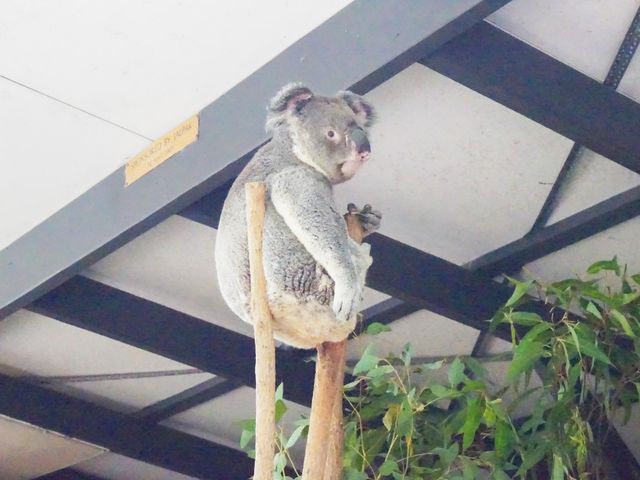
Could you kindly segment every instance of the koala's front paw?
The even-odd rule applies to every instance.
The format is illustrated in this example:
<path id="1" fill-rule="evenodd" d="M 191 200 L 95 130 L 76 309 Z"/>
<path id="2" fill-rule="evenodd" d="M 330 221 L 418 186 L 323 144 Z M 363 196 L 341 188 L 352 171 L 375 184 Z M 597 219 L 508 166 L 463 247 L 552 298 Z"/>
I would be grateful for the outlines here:
<path id="1" fill-rule="evenodd" d="M 349 203 L 347 207 L 348 213 L 356 216 L 360 223 L 364 232 L 364 237 L 379 229 L 382 216 L 381 212 L 372 208 L 371 205 L 367 204 L 360 210 L 354 203 Z"/>
<path id="2" fill-rule="evenodd" d="M 357 309 L 361 301 L 362 293 L 362 289 L 357 285 L 348 284 L 343 282 L 335 282 L 334 295 L 332 307 L 338 322 L 343 323 L 347 322 L 357 313 Z"/>

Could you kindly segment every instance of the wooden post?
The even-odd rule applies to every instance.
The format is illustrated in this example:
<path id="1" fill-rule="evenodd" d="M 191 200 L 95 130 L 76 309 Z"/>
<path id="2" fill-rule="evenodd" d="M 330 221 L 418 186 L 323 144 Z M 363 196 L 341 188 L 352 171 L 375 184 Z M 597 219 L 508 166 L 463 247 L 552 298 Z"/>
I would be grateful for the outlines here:
<path id="1" fill-rule="evenodd" d="M 309 431 L 306 447 L 303 469 L 303 480 L 341 480 L 343 448 L 343 428 L 342 397 L 346 350 L 346 340 L 336 343 L 326 342 L 317 347 L 318 351 L 314 384 Z M 350 237 L 359 243 L 362 242 L 364 232 L 357 218 L 352 213 L 344 215 Z"/>
<path id="2" fill-rule="evenodd" d="M 263 264 L 263 231 L 265 207 L 265 187 L 263 183 L 253 182 L 245 184 L 247 215 L 248 243 L 251 283 L 251 312 L 254 328 L 256 362 L 255 366 L 256 384 L 256 449 L 253 480 L 272 480 L 275 442 L 275 345 L 273 335 L 271 313 L 268 304 Z"/>

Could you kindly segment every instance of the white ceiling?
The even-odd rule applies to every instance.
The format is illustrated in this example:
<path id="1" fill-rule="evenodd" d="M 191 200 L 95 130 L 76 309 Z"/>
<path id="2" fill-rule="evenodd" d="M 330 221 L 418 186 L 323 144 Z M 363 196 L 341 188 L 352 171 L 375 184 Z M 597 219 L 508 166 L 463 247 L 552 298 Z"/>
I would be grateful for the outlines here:
<path id="1" fill-rule="evenodd" d="M 34 478 L 73 465 L 101 454 L 104 449 L 26 424 L 0 415 L 0 477 L 4 480 L 23 480 L 29 478 Z"/>
<path id="2" fill-rule="evenodd" d="M 514 0 L 488 18 L 490 22 L 542 51 L 599 81 L 603 81 L 637 10 L 640 6 L 639 0 L 552 0 Z"/>
<path id="3" fill-rule="evenodd" d="M 0 129 L 3 133 L 0 145 L 0 157 L 11 168 L 4 168 L 0 183 L 0 217 L 4 220 L 0 233 L 0 250 L 115 170 L 155 138 L 203 108 L 298 39 L 348 4 L 349 0 L 330 0 L 318 3 L 311 0 L 258 2 L 245 0 L 223 3 L 204 0 L 104 0 L 85 2 L 81 0 L 35 1 L 3 0 L 0 22 Z"/>
<path id="4" fill-rule="evenodd" d="M 109 174 L 150 141 L 209 103 L 349 2 L 345 0 L 256 2 L 240 0 L 226 4 L 201 0 L 80 1 L 4 0 L 0 22 L 0 98 L 1 160 L 6 158 L 0 183 L 0 250 Z M 357 178 L 337 190 L 338 203 L 370 203 L 384 212 L 382 233 L 461 265 L 528 232 L 572 145 L 571 141 L 420 65 L 414 65 L 366 95 L 378 109 L 380 120 L 372 131 L 373 158 Z M 249 336 L 252 328 L 235 318 L 220 299 L 213 261 L 214 230 L 175 215 L 86 270 L 83 275 Z M 596 79 L 603 80 L 640 0 L 590 0 L 515 0 L 490 18 L 495 25 Z M 29 312 L 18 312 L 0 324 L 0 371 L 15 375 L 58 376 L 184 370 L 187 366 Z M 640 222 L 637 218 L 526 266 L 543 281 L 575 275 L 596 260 L 617 255 L 637 272 L 640 268 L 637 246 Z M 133 412 L 212 377 L 208 373 L 141 379 L 106 380 L 57 385 L 55 389 L 125 412 Z M 380 355 L 412 341 L 415 356 L 468 354 L 477 338 L 477 331 L 421 310 L 395 323 L 392 332 L 375 337 Z M 588 151 L 573 169 L 551 223 L 640 183 L 640 176 Z M 238 420 L 253 416 L 253 389 L 242 388 L 166 420 L 163 424 L 237 448 Z M 149 479 L 184 480 L 189 478 L 111 453 L 75 465 L 83 472 L 111 479 Z M 640 60 L 637 55 L 620 87 L 620 91 L 640 101 Z M 640 459 L 637 422 L 621 430 Z M 489 355 L 509 350 L 508 343 L 493 338 L 487 345 Z M 492 362 L 491 379 L 500 384 L 507 362 Z M 349 354 L 352 360 L 370 339 L 364 335 L 351 342 Z M 364 308 L 387 297 L 378 292 L 367 290 Z M 10 458 L 28 474 L 31 464 L 17 453 Z M 14 431 L 0 420 L 0 438 Z M 37 439 L 55 450 L 48 433 Z M 291 415 L 298 415 L 306 409 L 293 405 Z"/>
<path id="5" fill-rule="evenodd" d="M 44 377 L 75 376 L 156 372 L 183 371 L 191 367 L 145 351 L 31 312 L 20 311 L 0 322 L 0 371 L 12 375 L 26 375 Z M 67 383 L 57 383 L 47 387 L 124 412 L 134 411 L 173 395 L 213 377 L 210 373 L 189 375 L 175 375 L 150 378 L 94 381 Z"/>

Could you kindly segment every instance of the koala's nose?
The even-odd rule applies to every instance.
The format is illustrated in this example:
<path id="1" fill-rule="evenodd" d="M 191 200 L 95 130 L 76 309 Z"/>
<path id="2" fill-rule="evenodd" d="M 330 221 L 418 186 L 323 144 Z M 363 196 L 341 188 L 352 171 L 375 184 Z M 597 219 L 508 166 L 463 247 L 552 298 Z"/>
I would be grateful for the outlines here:
<path id="1" fill-rule="evenodd" d="M 371 151 L 370 144 L 368 138 L 365 133 L 361 128 L 357 127 L 352 129 L 349 133 L 349 139 L 352 141 L 356 151 L 362 159 L 366 159 Z"/>

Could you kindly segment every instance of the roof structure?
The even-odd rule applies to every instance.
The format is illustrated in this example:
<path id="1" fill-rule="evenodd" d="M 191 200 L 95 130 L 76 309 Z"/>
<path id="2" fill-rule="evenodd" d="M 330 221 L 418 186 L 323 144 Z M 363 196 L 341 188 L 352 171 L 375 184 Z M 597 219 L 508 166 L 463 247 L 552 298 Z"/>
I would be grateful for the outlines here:
<path id="1" fill-rule="evenodd" d="M 371 203 L 384 213 L 382 230 L 370 237 L 373 259 L 363 303 L 364 322 L 393 323 L 392 331 L 372 338 L 362 335 L 350 341 L 348 357 L 353 361 L 370 341 L 381 351 L 398 351 L 410 340 L 417 357 L 487 356 L 510 349 L 508 331 L 489 335 L 486 321 L 511 294 L 502 274 L 521 275 L 524 269 L 545 282 L 577 275 L 594 261 L 614 256 L 640 272 L 640 55 L 634 55 L 640 41 L 640 0 L 450 0 L 257 2 L 238 0 L 227 5 L 203 0 L 7 2 L 0 20 L 0 70 L 2 187 L 0 249 L 0 477 L 61 480 L 248 479 L 253 463 L 238 449 L 239 421 L 254 416 L 252 330 L 232 314 L 219 295 L 213 255 L 220 209 L 231 182 L 255 150 L 267 141 L 263 115 L 267 101 L 285 82 L 302 81 L 323 94 L 349 88 L 369 98 L 380 115 L 372 131 L 373 158 L 356 178 L 335 190 L 339 203 Z M 125 163 L 153 140 L 196 113 L 199 119 L 199 139 L 130 185 L 125 184 Z M 309 352 L 280 348 L 277 373 L 294 416 L 308 411 L 313 380 Z M 607 449 L 616 458 L 621 479 L 640 474 L 640 416 L 635 405 L 631 423 L 619 425 Z M 486 364 L 497 383 L 504 377 L 508 361 Z"/>

